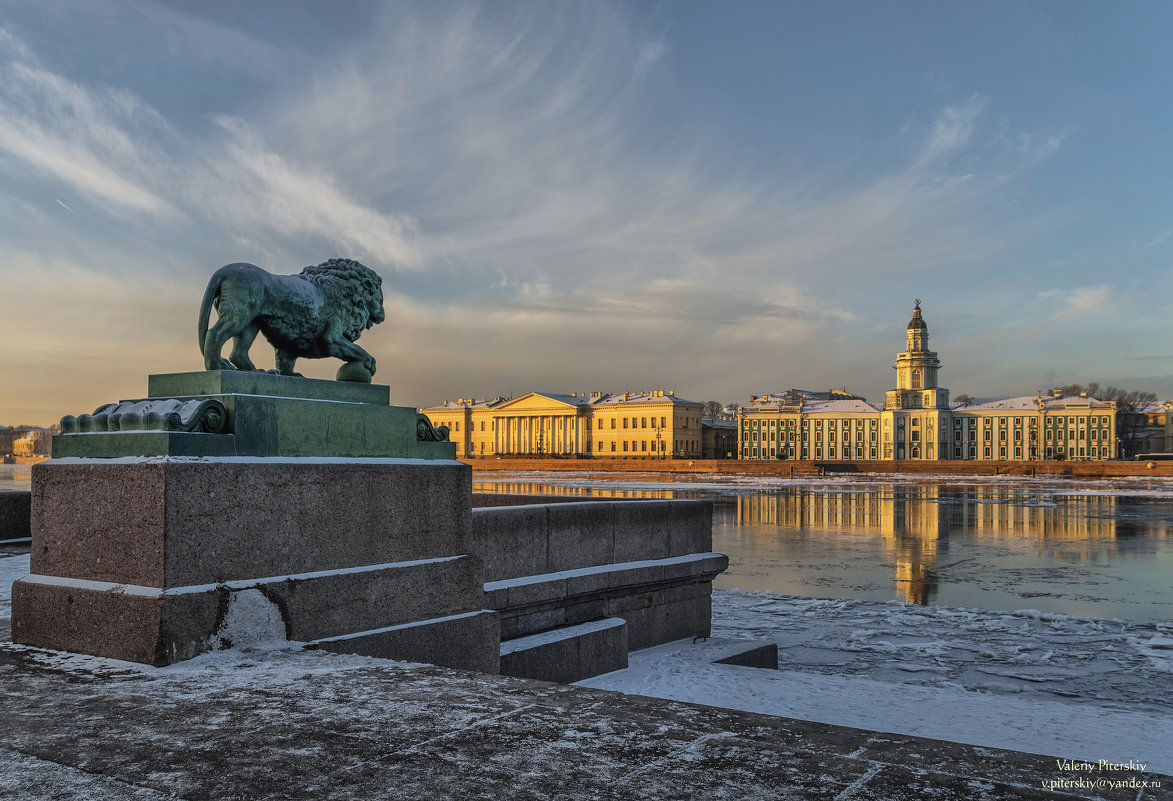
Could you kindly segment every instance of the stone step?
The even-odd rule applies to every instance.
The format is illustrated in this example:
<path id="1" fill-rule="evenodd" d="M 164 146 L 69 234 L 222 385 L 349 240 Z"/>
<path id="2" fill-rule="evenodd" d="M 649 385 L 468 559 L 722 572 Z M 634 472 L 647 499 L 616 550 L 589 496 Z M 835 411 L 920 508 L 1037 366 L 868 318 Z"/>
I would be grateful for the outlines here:
<path id="1" fill-rule="evenodd" d="M 627 624 L 624 619 L 612 617 L 524 636 L 501 643 L 500 654 L 501 674 L 509 676 L 557 682 L 566 684 L 627 667 Z"/>
<path id="2" fill-rule="evenodd" d="M 471 612 L 435 618 L 315 640 L 306 644 L 307 648 L 435 665 L 490 674 L 499 674 L 499 646 L 500 626 L 497 613 L 491 610 L 479 610 Z"/>

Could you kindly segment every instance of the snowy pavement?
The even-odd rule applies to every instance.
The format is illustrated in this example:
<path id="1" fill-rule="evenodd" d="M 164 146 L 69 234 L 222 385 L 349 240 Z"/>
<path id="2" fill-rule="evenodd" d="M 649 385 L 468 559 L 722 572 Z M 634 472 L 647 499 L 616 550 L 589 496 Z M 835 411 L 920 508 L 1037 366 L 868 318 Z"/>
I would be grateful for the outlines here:
<path id="1" fill-rule="evenodd" d="M 1148 770 L 1173 775 L 1173 626 L 1074 617 L 1028 611 L 1011 613 L 908 605 L 898 602 L 834 601 L 715 590 L 713 636 L 775 642 L 779 649 L 779 671 L 712 664 L 685 641 L 631 653 L 628 669 L 580 682 L 584 686 L 834 724 L 1089 761 L 1145 762 Z"/>
<path id="2" fill-rule="evenodd" d="M 1129 771 L 1097 772 L 1097 779 L 1152 780 L 1173 771 L 1173 627 L 1028 612 L 1008 613 L 912 606 L 896 602 L 830 601 L 734 591 L 714 591 L 714 636 L 777 642 L 780 671 L 712 664 L 690 640 L 635 652 L 628 668 L 580 684 L 667 700 L 614 703 L 536 682 L 482 677 L 388 661 L 301 651 L 297 646 L 221 651 L 164 669 L 0 644 L 0 701 L 12 726 L 0 748 L 0 788 L 31 798 L 53 798 L 53 787 L 71 786 L 87 797 L 171 797 L 146 788 L 170 788 L 190 798 L 217 797 L 240 780 L 255 790 L 293 796 L 271 770 L 328 771 L 303 787 L 324 797 L 348 798 L 342 787 L 387 793 L 401 769 L 425 751 L 441 761 L 410 773 L 410 791 L 462 787 L 488 797 L 536 783 L 565 797 L 640 797 L 698 781 L 701 769 L 713 798 L 913 798 L 930 791 L 942 799 L 1034 797 L 1046 781 L 1059 781 L 1074 798 L 1170 798 L 1168 790 L 1081 789 L 1085 771 L 1026 754 L 1134 765 Z M 11 581 L 28 571 L 28 556 L 0 558 L 0 636 L 8 630 Z M 603 796 L 567 781 L 566 772 L 607 777 Z M 243 764 L 223 763 L 223 749 L 257 749 Z M 717 707 L 710 715 L 670 705 L 675 700 Z M 741 718 L 720 708 L 773 716 Z M 293 768 L 296 754 L 311 762 Z"/>

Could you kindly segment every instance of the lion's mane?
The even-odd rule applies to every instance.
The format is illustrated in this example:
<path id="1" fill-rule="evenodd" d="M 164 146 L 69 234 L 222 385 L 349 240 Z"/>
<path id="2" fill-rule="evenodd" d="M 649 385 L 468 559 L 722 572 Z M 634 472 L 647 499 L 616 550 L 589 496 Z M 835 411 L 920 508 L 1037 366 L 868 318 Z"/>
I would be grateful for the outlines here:
<path id="1" fill-rule="evenodd" d="M 381 278 L 375 271 L 356 261 L 343 258 L 334 258 L 317 265 L 307 266 L 299 274 L 318 288 L 329 302 L 335 306 L 343 324 L 344 336 L 352 343 L 369 327 L 369 301 L 381 293 Z"/>

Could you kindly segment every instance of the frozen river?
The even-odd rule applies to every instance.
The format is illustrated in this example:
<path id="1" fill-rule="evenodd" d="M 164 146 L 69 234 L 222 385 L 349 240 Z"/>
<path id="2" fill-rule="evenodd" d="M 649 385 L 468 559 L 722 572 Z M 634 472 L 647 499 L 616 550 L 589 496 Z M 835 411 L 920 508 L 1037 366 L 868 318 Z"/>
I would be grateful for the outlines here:
<path id="1" fill-rule="evenodd" d="M 1140 621 L 1173 621 L 1173 479 L 1125 479 L 1078 481 L 1041 477 L 920 477 L 889 475 L 791 479 L 762 477 L 592 473 L 477 473 L 473 491 L 593 497 L 654 498 L 703 498 L 715 501 L 714 550 L 730 555 L 730 569 L 716 580 L 716 587 L 829 599 L 898 600 L 923 605 L 1000 610 L 1032 609 L 1063 614 Z"/>

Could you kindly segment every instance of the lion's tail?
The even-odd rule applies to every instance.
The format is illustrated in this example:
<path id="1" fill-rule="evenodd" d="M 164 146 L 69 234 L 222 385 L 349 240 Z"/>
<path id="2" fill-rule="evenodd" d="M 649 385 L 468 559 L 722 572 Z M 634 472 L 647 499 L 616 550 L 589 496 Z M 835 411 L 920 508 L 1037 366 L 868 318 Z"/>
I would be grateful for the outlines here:
<path id="1" fill-rule="evenodd" d="M 219 271 L 211 279 L 204 294 L 200 309 L 198 323 L 198 340 L 201 354 L 203 352 L 208 330 L 208 326 L 211 310 L 218 300 L 222 278 Z"/>

